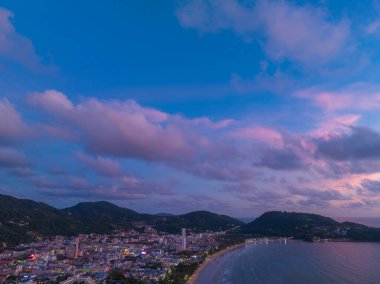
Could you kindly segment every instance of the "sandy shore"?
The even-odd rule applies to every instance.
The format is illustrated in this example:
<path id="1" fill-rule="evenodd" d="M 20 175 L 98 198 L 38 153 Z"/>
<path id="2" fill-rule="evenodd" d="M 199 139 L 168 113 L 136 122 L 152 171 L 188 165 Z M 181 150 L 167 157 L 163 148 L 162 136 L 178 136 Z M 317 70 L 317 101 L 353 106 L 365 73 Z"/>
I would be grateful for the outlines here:
<path id="1" fill-rule="evenodd" d="M 219 252 L 208 257 L 188 280 L 186 283 L 189 284 L 196 284 L 199 276 L 202 272 L 208 265 L 209 264 L 216 259 L 234 250 L 244 246 L 246 245 L 246 243 L 242 243 L 225 249 L 220 251 Z"/>

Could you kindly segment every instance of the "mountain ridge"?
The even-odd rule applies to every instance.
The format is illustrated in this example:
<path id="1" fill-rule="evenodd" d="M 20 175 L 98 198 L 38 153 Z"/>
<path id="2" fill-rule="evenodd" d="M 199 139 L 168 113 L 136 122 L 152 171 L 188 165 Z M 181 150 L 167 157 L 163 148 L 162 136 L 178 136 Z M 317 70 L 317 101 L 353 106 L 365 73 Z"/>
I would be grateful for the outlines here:
<path id="1" fill-rule="evenodd" d="M 105 201 L 81 202 L 68 208 L 58 209 L 42 202 L 38 202 L 28 199 L 19 199 L 15 197 L 7 195 L 0 195 L 0 242 L 4 242 L 12 245 L 23 242 L 31 241 L 35 239 L 35 235 L 51 236 L 52 235 L 74 235 L 82 233 L 107 233 L 113 230 L 136 228 L 136 223 L 152 226 L 159 230 L 170 233 L 178 233 L 182 227 L 190 228 L 195 231 L 201 231 L 210 230 L 214 231 L 226 229 L 234 226 L 243 225 L 242 221 L 223 215 L 219 215 L 208 211 L 192 212 L 180 215 L 176 215 L 158 216 L 153 214 L 139 213 L 130 209 L 118 206 L 110 202 Z"/>
<path id="2" fill-rule="evenodd" d="M 341 240 L 362 241 L 380 242 L 380 228 L 374 228 L 364 225 L 352 222 L 343 222 L 341 223 L 331 218 L 316 214 L 296 212 L 276 211 L 269 211 L 242 227 L 242 232 L 254 236 L 292 237 L 298 239 L 313 241 L 323 239 Z"/>
<path id="3" fill-rule="evenodd" d="M 242 234 L 248 237 L 292 237 L 298 239 L 313 241 L 320 239 L 326 239 L 380 242 L 380 228 L 375 228 L 352 222 L 339 222 L 331 218 L 316 214 L 298 212 L 272 211 L 266 212 L 253 221 L 246 224 L 239 220 L 226 215 L 213 213 L 208 211 L 195 211 L 180 215 L 140 213 L 130 209 L 119 206 L 107 201 L 81 202 L 68 208 L 58 209 L 44 203 L 26 199 L 20 199 L 6 195 L 0 195 L 0 244 L 4 242 L 12 246 L 24 242 L 30 242 L 42 237 L 57 235 L 72 236 L 80 234 L 99 233 L 103 234 L 116 230 L 122 230 L 131 229 L 142 230 L 144 226 L 148 225 L 160 231 L 171 233 L 179 233 L 181 228 L 187 228 L 195 232 L 228 230 L 234 228 L 234 233 Z"/>

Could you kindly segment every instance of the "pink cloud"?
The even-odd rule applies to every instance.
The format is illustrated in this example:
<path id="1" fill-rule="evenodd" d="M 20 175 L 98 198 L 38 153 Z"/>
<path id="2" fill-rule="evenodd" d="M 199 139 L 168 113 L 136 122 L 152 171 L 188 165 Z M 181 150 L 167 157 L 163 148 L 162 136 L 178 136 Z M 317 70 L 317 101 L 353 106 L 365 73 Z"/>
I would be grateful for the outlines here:
<path id="1" fill-rule="evenodd" d="M 143 107 L 133 100 L 121 101 L 114 100 L 108 101 L 102 101 L 95 99 L 89 99 L 75 105 L 62 93 L 55 90 L 48 90 L 41 93 L 33 93 L 27 98 L 30 104 L 41 109 L 57 118 L 61 125 L 63 121 L 72 128 L 71 132 L 67 130 L 60 136 L 65 137 L 72 133 L 78 133 L 87 143 L 87 149 L 96 153 L 125 157 L 135 157 L 150 160 L 172 160 L 191 159 L 195 154 L 195 149 L 211 147 L 206 134 L 210 130 L 220 130 L 229 126 L 234 122 L 230 119 L 214 122 L 206 117 L 188 119 L 179 115 L 168 114 L 152 108 Z M 41 129 L 58 137 L 60 132 L 56 127 L 46 126 Z"/>
<path id="2" fill-rule="evenodd" d="M 98 156 L 94 157 L 78 152 L 76 155 L 78 159 L 97 173 L 103 176 L 110 177 L 118 177 L 122 176 L 124 171 L 123 170 L 120 165 L 120 164 L 110 159 Z"/>
<path id="3" fill-rule="evenodd" d="M 214 122 L 212 121 L 207 117 L 199 117 L 201 118 L 196 118 L 191 121 L 195 124 L 193 125 L 198 125 L 206 127 L 212 129 L 219 129 L 227 127 L 233 124 L 234 120 L 232 119 L 226 119 L 218 122 Z"/>
<path id="4" fill-rule="evenodd" d="M 34 128 L 36 132 L 46 135 L 48 137 L 56 139 L 60 139 L 68 141 L 74 141 L 78 140 L 74 133 L 71 132 L 66 126 L 60 125 L 38 124 L 40 125 L 34 125 Z"/>
<path id="5" fill-rule="evenodd" d="M 316 172 L 333 167 L 316 158 L 317 146 L 315 141 L 323 136 L 330 137 L 333 132 L 346 127 L 345 123 L 349 125 L 358 119 L 357 116 L 343 116 L 319 125 L 315 132 L 302 135 L 295 135 L 258 125 L 250 127 L 241 127 L 238 121 L 227 119 L 216 123 L 205 117 L 191 119 L 175 114 L 168 114 L 152 108 L 146 108 L 131 100 L 124 101 L 112 100 L 103 101 L 95 99 L 86 99 L 75 105 L 66 95 L 57 91 L 48 91 L 43 93 L 35 93 L 29 96 L 28 101 L 34 106 L 42 109 L 52 117 L 57 119 L 53 122 L 58 126 L 63 125 L 79 138 L 73 142 L 81 143 L 91 155 L 81 153 L 76 156 L 92 170 L 101 175 L 120 178 L 125 176 L 119 164 L 107 156 L 122 158 L 129 158 L 158 162 L 205 179 L 228 181 L 247 181 L 256 177 L 259 170 L 269 169 L 275 171 L 289 170 L 300 171 L 311 169 Z M 138 180 L 129 180 L 130 188 L 142 186 Z"/>
<path id="6" fill-rule="evenodd" d="M 2 99 L 0 102 L 0 143 L 3 142 L 8 143 L 20 141 L 32 135 L 34 133 L 31 129 L 23 120 L 21 116 L 15 109 L 11 103 L 7 99 Z"/>
<path id="7" fill-rule="evenodd" d="M 256 10 L 256 14 L 264 29 L 267 36 L 266 50 L 271 57 L 276 59 L 289 58 L 306 63 L 322 63 L 335 57 L 345 49 L 350 35 L 350 29 L 347 21 L 333 22 L 329 22 L 327 14 L 321 10 L 308 5 L 300 6 L 294 5 L 289 2 L 281 1 L 259 1 Z"/>
<path id="8" fill-rule="evenodd" d="M 40 69 L 41 65 L 39 57 L 36 54 L 35 50 L 31 41 L 17 32 L 12 24 L 11 20 L 14 16 L 12 12 L 6 9 L 0 7 L 0 58 L 13 61 L 28 68 L 33 70 Z"/>
<path id="9" fill-rule="evenodd" d="M 226 128 L 231 126 L 235 122 L 229 118 L 215 123 L 206 117 L 188 119 L 179 115 L 165 113 L 155 109 L 144 107 L 132 100 L 122 101 L 102 101 L 95 99 L 88 99 L 74 105 L 63 93 L 51 90 L 41 93 L 33 93 L 27 98 L 30 104 L 43 110 L 50 115 L 56 118 L 56 125 L 63 125 L 78 137 L 78 142 L 84 144 L 86 150 L 96 155 L 95 157 L 80 155 L 80 159 L 99 173 L 107 174 L 120 173 L 116 165 L 109 160 L 99 157 L 106 155 L 123 158 L 132 158 L 163 162 L 168 165 L 202 177 L 215 179 L 230 180 L 252 177 L 252 166 L 246 165 L 234 166 L 230 165 L 232 160 L 238 159 L 242 156 L 233 145 L 229 144 L 223 134 Z"/>
<path id="10" fill-rule="evenodd" d="M 45 92 L 41 93 L 36 92 L 28 96 L 28 101 L 31 105 L 40 107 L 40 108 L 49 113 L 56 114 L 64 114 L 74 110 L 73 103 L 62 93 L 55 90 L 46 90 Z"/>
<path id="11" fill-rule="evenodd" d="M 216 159 L 207 162 L 205 161 L 193 163 L 184 163 L 175 165 L 177 168 L 182 169 L 195 175 L 201 177 L 209 179 L 219 180 L 226 181 L 232 181 L 249 180 L 255 177 L 257 173 L 252 165 L 251 165 L 246 161 L 242 161 L 238 162 L 230 160 L 230 162 Z"/>
<path id="12" fill-rule="evenodd" d="M 144 199 L 154 196 L 171 196 L 176 194 L 172 189 L 163 184 L 156 182 L 139 180 L 132 176 L 124 176 L 120 178 L 98 183 L 92 182 L 85 177 L 80 176 L 67 176 L 64 180 L 52 179 L 46 176 L 40 176 L 36 177 L 31 177 L 30 183 L 34 186 L 43 194 L 51 196 L 67 196 L 80 198 L 88 200 L 89 199 L 123 200 Z"/>
<path id="13" fill-rule="evenodd" d="M 29 165 L 29 162 L 24 153 L 21 152 L 15 149 L 7 147 L 0 147 L 0 167 L 25 167 Z"/>
<path id="14" fill-rule="evenodd" d="M 330 91 L 318 90 L 318 88 L 313 88 L 300 91 L 295 94 L 295 96 L 301 98 L 310 100 L 314 105 L 327 111 L 330 112 L 341 110 L 368 110 L 375 109 L 379 108 L 380 102 L 380 91 L 378 86 L 371 86 L 364 84 L 355 84 L 345 88 L 341 90 L 335 91 Z"/>
<path id="15" fill-rule="evenodd" d="M 380 29 L 380 20 L 378 19 L 375 20 L 371 22 L 366 26 L 364 30 L 365 30 L 366 33 L 370 35 L 377 34 L 378 34 L 378 33 Z"/>
<path id="16" fill-rule="evenodd" d="M 338 56 L 347 47 L 350 34 L 350 28 L 348 22 L 343 20 L 334 22 L 329 20 L 329 16 L 323 11 L 309 5 L 295 5 L 287 1 L 257 1 L 252 5 L 233 0 L 224 1 L 208 0 L 191 0 L 177 10 L 177 17 L 183 27 L 197 29 L 203 32 L 216 32 L 226 29 L 230 29 L 247 40 L 258 38 L 264 42 L 264 50 L 274 59 L 281 59 L 286 58 L 309 64 L 324 63 Z"/>
<path id="17" fill-rule="evenodd" d="M 188 156 L 192 155 L 191 143 L 197 143 L 196 137 L 192 137 L 191 133 L 185 133 L 180 124 L 181 121 L 174 116 L 170 116 L 170 122 L 168 122 L 169 115 L 150 108 L 144 108 L 139 105 L 133 100 L 123 102 L 119 101 L 100 101 L 96 99 L 90 99 L 74 106 L 72 102 L 62 93 L 52 90 L 41 93 L 35 93 L 28 97 L 28 101 L 33 105 L 40 108 L 62 120 L 70 124 L 72 128 L 76 129 L 86 142 L 87 149 L 95 153 L 108 154 L 116 156 L 131 157 L 137 157 L 149 160 L 166 160 L 177 159 L 178 156 Z"/>
<path id="18" fill-rule="evenodd" d="M 194 1 L 188 1 L 184 6 L 177 10 L 177 16 L 182 26 L 189 28 L 196 28 L 203 32 L 216 32 L 225 29 L 232 28 L 238 33 L 243 35 L 251 32 L 257 28 L 257 22 L 255 17 L 253 17 L 253 12 L 241 5 L 236 0 L 216 1 L 192 0 Z"/>
<path id="19" fill-rule="evenodd" d="M 134 189 L 138 188 L 139 183 L 140 183 L 138 179 L 136 177 L 130 176 L 125 176 L 121 179 L 123 184 L 129 188 Z"/>
<path id="20" fill-rule="evenodd" d="M 344 115 L 328 116 L 318 123 L 317 127 L 309 133 L 311 136 L 319 138 L 328 139 L 332 135 L 338 135 L 342 133 L 346 133 L 351 130 L 349 127 L 356 124 L 359 121 L 360 117 L 359 115 L 346 114 L 348 115 Z"/>
<path id="21" fill-rule="evenodd" d="M 259 126 L 253 126 L 255 127 L 250 127 L 239 129 L 232 133 L 232 136 L 238 139 L 246 139 L 257 142 L 257 141 L 268 144 L 273 147 L 279 148 L 283 148 L 284 146 L 284 141 L 283 137 L 281 133 L 277 131 L 272 129 Z"/>

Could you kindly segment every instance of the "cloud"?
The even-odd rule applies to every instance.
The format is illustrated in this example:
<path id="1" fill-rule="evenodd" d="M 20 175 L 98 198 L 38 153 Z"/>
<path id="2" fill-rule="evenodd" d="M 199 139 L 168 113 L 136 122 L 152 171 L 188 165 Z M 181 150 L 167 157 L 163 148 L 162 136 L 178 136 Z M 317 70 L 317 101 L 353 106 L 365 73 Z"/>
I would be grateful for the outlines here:
<path id="1" fill-rule="evenodd" d="M 25 167 L 29 166 L 29 162 L 25 155 L 21 152 L 12 148 L 6 147 L 0 147 L 0 167 Z"/>
<path id="2" fill-rule="evenodd" d="M 230 30 L 247 40 L 256 38 L 264 43 L 264 48 L 268 55 L 276 60 L 289 59 L 308 64 L 321 64 L 333 59 L 346 49 L 349 40 L 350 32 L 349 24 L 346 20 L 332 21 L 327 13 L 310 5 L 296 5 L 286 1 L 250 1 L 240 2 L 236 0 L 219 1 L 215 0 L 192 0 L 187 2 L 177 10 L 177 17 L 182 26 L 186 28 L 194 28 L 204 32 L 218 32 L 224 30 Z"/>
<path id="3" fill-rule="evenodd" d="M 376 180 L 366 179 L 362 181 L 360 185 L 360 189 L 361 193 L 362 191 L 367 192 L 373 194 L 380 194 L 380 180 Z"/>
<path id="4" fill-rule="evenodd" d="M 185 196 L 175 196 L 175 197 L 157 201 L 152 206 L 159 208 L 163 208 L 164 212 L 175 212 L 179 214 L 182 214 L 194 211 L 194 207 L 198 210 L 205 210 L 222 214 L 228 214 L 228 212 L 231 208 L 231 202 L 200 194 L 194 195 L 189 194 Z"/>
<path id="5" fill-rule="evenodd" d="M 187 3 L 178 9 L 176 14 L 182 26 L 189 28 L 196 28 L 203 32 L 217 32 L 224 29 L 234 29 L 237 33 L 242 34 L 250 33 L 257 28 L 257 22 L 252 16 L 252 12 L 241 5 L 236 1 L 232 0 L 220 1 L 210 1 L 196 0 L 194 1 L 187 1 Z"/>
<path id="6" fill-rule="evenodd" d="M 133 100 L 121 101 L 114 100 L 106 101 L 95 99 L 87 99 L 75 105 L 64 93 L 53 90 L 49 90 L 44 92 L 31 94 L 28 98 L 30 104 L 41 109 L 56 119 L 56 123 L 70 129 L 70 133 L 78 137 L 78 142 L 84 145 L 86 151 L 95 155 L 95 158 L 81 155 L 78 157 L 100 175 L 123 175 L 111 161 L 100 157 L 105 156 L 134 159 L 140 159 L 153 162 L 162 162 L 166 165 L 190 173 L 199 177 L 216 180 L 230 181 L 249 180 L 256 176 L 256 167 L 264 167 L 276 170 L 297 170 L 305 168 L 309 162 L 305 159 L 306 151 L 304 145 L 294 137 L 286 137 L 279 131 L 258 125 L 242 127 L 235 121 L 228 118 L 215 123 L 207 117 L 189 119 L 178 115 L 165 113 L 155 109 L 143 107 Z"/>
<path id="7" fill-rule="evenodd" d="M 8 173 L 10 174 L 9 175 L 16 177 L 24 178 L 25 177 L 32 177 L 34 174 L 30 168 L 26 167 L 18 167 L 10 169 Z"/>
<path id="8" fill-rule="evenodd" d="M 240 128 L 233 132 L 231 135 L 237 139 L 245 139 L 257 142 L 261 142 L 276 148 L 283 148 L 284 146 L 284 141 L 283 137 L 281 133 L 275 130 L 268 128 L 260 126 L 254 126 L 252 127 Z"/>
<path id="9" fill-rule="evenodd" d="M 241 194 L 245 194 L 254 193 L 258 191 L 258 187 L 253 184 L 245 182 L 241 182 L 237 183 L 229 184 L 222 190 L 228 192 L 232 192 Z"/>
<path id="10" fill-rule="evenodd" d="M 78 152 L 77 154 L 76 152 L 76 157 L 87 166 L 102 176 L 109 177 L 119 177 L 123 176 L 124 171 L 118 163 L 110 159 L 98 156 L 94 157 Z"/>
<path id="11" fill-rule="evenodd" d="M 62 93 L 58 91 L 54 90 L 47 90 L 42 93 L 35 92 L 28 96 L 28 101 L 31 105 L 40 107 L 40 108 L 49 113 L 60 115 L 69 113 L 74 110 L 73 103 Z"/>
<path id="12" fill-rule="evenodd" d="M 28 99 L 31 104 L 42 109 L 51 114 L 60 120 L 70 124 L 72 128 L 76 130 L 85 142 L 87 150 L 93 153 L 110 155 L 131 158 L 142 158 L 148 160 L 171 160 L 192 155 L 191 143 L 198 143 L 197 138 L 192 136 L 181 129 L 180 125 L 181 119 L 174 116 L 170 117 L 170 121 L 167 114 L 148 108 L 144 108 L 139 105 L 133 100 L 123 102 L 119 101 L 113 101 L 103 102 L 96 99 L 87 100 L 75 106 L 64 94 L 53 90 L 49 90 L 42 93 L 33 93 Z"/>
<path id="13" fill-rule="evenodd" d="M 328 15 L 321 10 L 308 5 L 302 6 L 293 5 L 285 1 L 259 1 L 257 15 L 261 21 L 267 35 L 266 49 L 272 58 L 282 59 L 287 58 L 306 63 L 325 62 L 339 55 L 346 47 L 350 33 L 349 24 L 345 21 L 333 22 L 328 20 Z"/>
<path id="14" fill-rule="evenodd" d="M 351 126 L 351 132 L 338 135 L 332 135 L 326 139 L 317 140 L 316 143 L 318 148 L 317 153 L 318 156 L 325 157 L 339 161 L 369 159 L 378 159 L 380 156 L 380 134 L 366 127 L 357 127 Z"/>
<path id="15" fill-rule="evenodd" d="M 276 70 L 273 74 L 270 74 L 265 71 L 259 73 L 252 79 L 245 79 L 235 73 L 232 76 L 230 83 L 234 91 L 240 94 L 244 94 L 265 92 L 269 92 L 279 94 L 283 93 L 287 90 L 294 86 L 295 81 L 287 74 L 280 70 Z"/>
<path id="16" fill-rule="evenodd" d="M 261 156 L 259 161 L 255 164 L 256 166 L 265 167 L 276 170 L 295 170 L 304 169 L 306 165 L 303 160 L 301 156 L 293 150 L 289 148 L 283 149 L 267 149 Z"/>
<path id="17" fill-rule="evenodd" d="M 341 200 L 346 200 L 351 199 L 347 196 L 343 195 L 340 191 L 331 189 L 327 190 L 320 190 L 312 188 L 307 188 L 303 189 L 296 187 L 289 187 L 288 190 L 291 194 L 300 196 L 305 197 L 309 199 L 314 199 L 326 201 Z"/>
<path id="18" fill-rule="evenodd" d="M 380 91 L 379 86 L 360 83 L 356 83 L 336 91 L 322 90 L 319 88 L 310 88 L 296 92 L 295 96 L 301 98 L 310 100 L 314 105 L 328 112 L 332 112 L 342 110 L 374 110 L 379 108 L 380 100 Z"/>
<path id="19" fill-rule="evenodd" d="M 60 167 L 56 166 L 52 166 L 48 171 L 49 174 L 54 175 L 68 175 L 68 172 Z"/>
<path id="20" fill-rule="evenodd" d="M 32 130 L 23 120 L 21 116 L 15 109 L 11 103 L 6 99 L 1 99 L 0 102 L 0 144 L 8 144 L 21 141 L 32 135 Z"/>
<path id="21" fill-rule="evenodd" d="M 62 181 L 56 179 L 52 179 L 46 176 L 39 176 L 31 178 L 31 183 L 40 193 L 48 196 L 71 197 L 75 197 L 86 200 L 132 200 L 145 199 L 154 196 L 171 196 L 176 194 L 172 189 L 163 184 L 150 181 L 141 181 L 134 177 L 130 176 L 125 176 L 119 179 L 103 182 L 91 182 L 84 177 L 73 176 L 67 177 Z"/>
<path id="22" fill-rule="evenodd" d="M 223 160 L 215 159 L 215 160 L 195 162 L 181 163 L 175 164 L 176 168 L 182 169 L 195 175 L 204 178 L 225 181 L 233 181 L 250 180 L 256 176 L 256 172 L 254 168 L 250 165 L 243 161 L 239 162 L 241 163 L 232 160 L 228 162 Z"/>
<path id="23" fill-rule="evenodd" d="M 36 53 L 33 45 L 31 41 L 17 32 L 14 27 L 11 21 L 14 16 L 12 12 L 4 8 L 0 7 L 0 59 L 4 61 L 9 61 L 14 62 L 28 68 L 32 70 L 36 70 L 40 68 L 41 64 L 40 60 Z"/>
<path id="24" fill-rule="evenodd" d="M 79 143 L 84 144 L 85 150 L 99 158 L 80 157 L 100 173 L 105 174 L 107 167 L 111 167 L 109 162 L 106 168 L 106 160 L 100 160 L 99 156 L 110 156 L 122 158 L 137 159 L 154 162 L 162 162 L 169 166 L 180 169 L 201 177 L 224 180 L 230 179 L 235 180 L 241 178 L 251 178 L 253 169 L 245 163 L 237 166 L 232 161 L 241 158 L 243 154 L 238 152 L 236 148 L 223 138 L 223 131 L 235 123 L 231 118 L 215 122 L 206 117 L 188 119 L 179 115 L 165 113 L 155 109 L 144 107 L 132 100 L 122 101 L 103 101 L 95 99 L 88 99 L 76 104 L 72 103 L 63 93 L 53 90 L 49 90 L 45 92 L 31 94 L 28 98 L 29 103 L 56 119 L 57 128 L 69 128 L 71 133 L 76 136 Z M 102 171 L 99 164 L 102 164 Z"/>
<path id="25" fill-rule="evenodd" d="M 353 127 L 353 136 L 346 142 L 341 140 L 348 135 L 347 126 L 340 124 L 355 122 L 359 117 L 350 115 L 338 117 L 327 125 L 320 124 L 318 129 L 300 136 L 255 124 L 248 126 L 230 119 L 213 122 L 207 117 L 189 119 L 180 115 L 165 113 L 156 109 L 144 107 L 133 101 L 87 99 L 75 104 L 63 93 L 53 90 L 32 94 L 27 98 L 30 104 L 45 111 L 50 125 L 52 122 L 55 130 L 63 129 L 76 138 L 68 141 L 82 145 L 88 154 L 81 153 L 76 156 L 94 171 L 103 176 L 119 177 L 124 175 L 118 164 L 113 161 L 110 157 L 144 160 L 150 162 L 162 163 L 167 166 L 207 179 L 223 181 L 247 181 L 257 177 L 259 170 L 269 169 L 277 171 L 304 171 L 308 169 L 325 177 L 335 177 L 351 172 L 368 172 L 371 167 L 365 164 L 348 162 L 343 164 L 344 158 L 338 158 L 339 153 L 347 154 L 350 148 L 359 143 L 352 143 L 351 139 L 360 140 L 360 136 L 367 135 L 372 132 L 361 130 Z M 344 150 L 334 150 L 339 143 L 348 143 L 348 147 L 338 146 Z M 366 144 L 363 151 L 369 150 Z M 38 129 L 45 129 L 41 125 Z"/>
<path id="26" fill-rule="evenodd" d="M 343 133 L 347 133 L 351 126 L 356 124 L 360 120 L 361 116 L 359 115 L 348 114 L 346 115 L 325 115 L 323 119 L 319 122 L 316 128 L 310 132 L 310 136 L 315 137 L 327 139 L 332 135 L 339 135 Z"/>

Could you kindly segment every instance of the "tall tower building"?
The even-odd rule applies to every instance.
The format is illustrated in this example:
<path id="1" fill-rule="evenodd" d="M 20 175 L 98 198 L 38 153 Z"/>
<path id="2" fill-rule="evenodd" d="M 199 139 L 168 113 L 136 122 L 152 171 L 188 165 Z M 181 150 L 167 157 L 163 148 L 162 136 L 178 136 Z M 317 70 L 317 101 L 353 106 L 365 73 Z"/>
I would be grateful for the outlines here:
<path id="1" fill-rule="evenodd" d="M 182 228 L 182 250 L 185 251 L 186 249 L 186 228 Z"/>
<path id="2" fill-rule="evenodd" d="M 78 258 L 79 250 L 79 238 L 77 238 L 75 244 L 75 256 L 74 257 L 75 259 Z"/>

